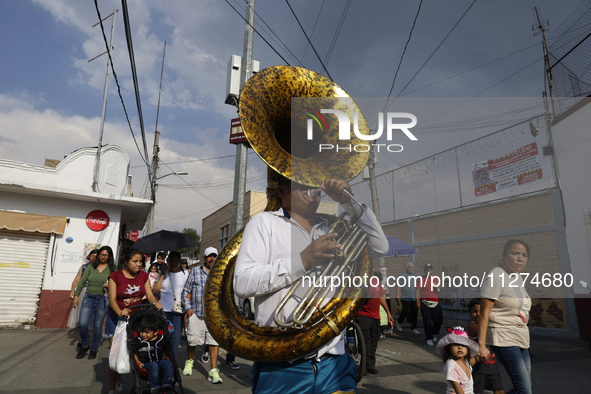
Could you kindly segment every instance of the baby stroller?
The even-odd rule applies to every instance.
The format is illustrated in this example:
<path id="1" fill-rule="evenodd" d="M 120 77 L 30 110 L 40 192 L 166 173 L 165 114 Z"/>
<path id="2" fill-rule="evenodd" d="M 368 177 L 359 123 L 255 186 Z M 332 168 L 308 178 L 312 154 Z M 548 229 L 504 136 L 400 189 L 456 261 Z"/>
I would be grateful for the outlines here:
<path id="1" fill-rule="evenodd" d="M 150 393 L 150 387 L 140 388 L 140 379 L 148 381 L 148 371 L 144 368 L 138 369 L 132 350 L 132 344 L 134 339 L 139 336 L 140 324 L 144 316 L 149 314 L 157 317 L 161 323 L 158 333 L 162 335 L 170 346 L 172 342 L 169 330 L 169 324 L 163 312 L 155 309 L 151 304 L 142 304 L 128 308 L 143 308 L 135 312 L 128 318 L 127 333 L 127 344 L 131 359 L 131 369 L 135 379 L 131 393 L 141 394 Z M 168 351 L 167 356 L 172 361 L 174 369 L 173 378 L 173 390 L 177 392 L 175 388 L 178 383 L 179 393 L 184 394 L 181 378 L 177 363 L 172 352 Z"/>

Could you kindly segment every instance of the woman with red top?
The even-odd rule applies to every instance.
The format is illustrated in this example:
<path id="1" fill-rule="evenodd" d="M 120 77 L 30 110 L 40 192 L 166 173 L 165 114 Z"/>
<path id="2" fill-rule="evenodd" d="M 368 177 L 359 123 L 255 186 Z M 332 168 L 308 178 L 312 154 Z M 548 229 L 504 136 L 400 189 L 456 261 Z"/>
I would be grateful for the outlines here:
<path id="1" fill-rule="evenodd" d="M 366 369 L 365 373 L 377 374 L 378 372 L 375 366 L 375 355 L 380 337 L 380 305 L 384 307 L 388 317 L 388 321 L 392 324 L 394 319 L 390 313 L 385 297 L 385 292 L 380 283 L 380 275 L 374 271 L 373 276 L 370 280 L 370 292 L 368 297 L 358 312 L 355 320 L 362 330 L 365 343 L 367 358 Z"/>
<path id="2" fill-rule="evenodd" d="M 421 312 L 425 331 L 426 341 L 428 346 L 434 346 L 437 341 L 437 336 L 443 322 L 443 318 L 442 309 L 437 294 L 441 289 L 433 285 L 432 279 L 433 269 L 433 265 L 428 263 L 424 265 L 424 271 L 425 275 L 417 278 L 416 285 L 416 292 L 415 296 L 417 305 Z"/>
<path id="3" fill-rule="evenodd" d="M 153 294 L 149 279 L 148 273 L 142 269 L 143 257 L 143 253 L 136 249 L 129 249 L 124 253 L 123 260 L 123 268 L 115 272 L 110 275 L 108 284 L 109 306 L 114 313 L 121 319 L 132 314 L 136 310 L 130 310 L 129 308 L 136 305 L 141 304 L 144 296 L 152 303 L 157 310 L 163 308 Z M 122 383 L 117 372 L 109 369 L 109 386 L 110 394 L 123 391 Z"/>

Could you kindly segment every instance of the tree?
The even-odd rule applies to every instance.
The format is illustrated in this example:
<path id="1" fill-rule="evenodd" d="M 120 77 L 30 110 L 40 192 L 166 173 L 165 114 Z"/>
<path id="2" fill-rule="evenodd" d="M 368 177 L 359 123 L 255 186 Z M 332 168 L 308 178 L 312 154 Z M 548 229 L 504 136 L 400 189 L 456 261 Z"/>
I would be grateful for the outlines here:
<path id="1" fill-rule="evenodd" d="M 181 254 L 186 254 L 184 253 L 190 252 L 190 257 L 200 256 L 199 255 L 201 238 L 196 229 L 192 228 L 184 228 L 181 232 L 192 238 L 197 244 L 197 246 L 193 248 L 184 248 L 180 250 Z"/>

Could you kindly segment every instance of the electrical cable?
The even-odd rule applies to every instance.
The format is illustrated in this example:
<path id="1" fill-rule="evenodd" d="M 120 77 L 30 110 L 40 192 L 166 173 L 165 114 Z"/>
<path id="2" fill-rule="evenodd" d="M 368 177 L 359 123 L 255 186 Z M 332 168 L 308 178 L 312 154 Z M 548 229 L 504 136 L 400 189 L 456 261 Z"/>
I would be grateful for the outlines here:
<path id="1" fill-rule="evenodd" d="M 124 112 L 131 134 L 141 159 L 145 163 L 148 168 L 148 173 L 150 177 L 150 169 L 149 164 L 147 160 L 147 155 L 145 159 L 140 149 L 133 131 L 122 95 L 120 85 L 115 71 L 113 62 L 110 51 L 109 44 L 108 44 L 102 21 L 102 19 L 98 5 L 97 0 L 94 0 L 95 6 L 99 20 L 103 37 L 107 49 L 107 53 L 110 62 L 113 75 L 115 81 L 118 89 L 118 94 L 123 107 Z"/>
<path id="2" fill-rule="evenodd" d="M 196 162 L 201 162 L 205 161 L 221 159 L 226 158 L 234 158 L 237 156 L 234 154 L 232 155 L 220 156 L 201 159 L 197 159 L 182 161 L 171 162 L 165 163 L 163 161 L 163 164 L 173 165 L 174 164 L 180 164 Z M 129 168 L 134 168 L 143 167 L 143 165 L 141 166 L 132 166 Z M 246 154 L 255 154 L 255 152 L 254 151 L 250 151 Z"/>
<path id="3" fill-rule="evenodd" d="M 331 81 L 335 81 L 333 79 L 319 55 L 304 29 L 289 2 L 289 0 L 286 0 L 286 2 L 301 29 L 305 36 L 308 42 L 314 51 L 323 68 L 327 74 L 327 75 Z"/>
<path id="4" fill-rule="evenodd" d="M 462 20 L 476 2 L 476 0 L 474 0 L 462 15 L 458 21 L 454 25 L 452 28 L 443 39 L 431 54 L 408 82 L 400 92 L 398 95 L 399 97 L 404 91 L 420 72 L 435 54 L 437 51 L 443 44 Z"/>
<path id="5" fill-rule="evenodd" d="M 214 205 L 219 207 L 220 205 L 219 203 L 212 199 L 208 196 L 198 189 L 197 189 L 192 186 L 185 180 L 181 177 L 177 175 L 178 177 L 192 189 L 209 201 L 214 204 Z M 170 168 L 167 164 L 162 162 L 159 159 L 159 161 L 172 171 L 175 172 L 172 168 Z"/>
<path id="6" fill-rule="evenodd" d="M 385 111 L 388 106 L 388 102 L 391 96 L 395 83 L 400 68 L 409 43 L 412 37 L 412 34 L 414 30 L 421 8 L 423 1 L 424 0 L 421 0 L 419 4 L 418 9 L 416 14 L 410 31 L 409 36 L 405 45 L 397 68 L 394 76 L 393 80 L 384 109 L 382 112 L 386 112 Z"/>
<path id="7" fill-rule="evenodd" d="M 340 33 L 345 20 L 349 10 L 352 0 L 348 0 L 347 4 L 346 4 L 342 15 L 330 45 L 325 59 L 325 63 L 328 64 Z"/>
<path id="8" fill-rule="evenodd" d="M 137 77 L 137 71 L 135 66 L 135 62 L 129 17 L 127 5 L 127 0 L 122 0 L 122 11 L 125 30 L 126 40 L 129 56 L 135 95 L 140 127 L 144 150 L 146 161 L 148 157 L 148 152 L 142 111 L 138 80 Z M 153 194 L 154 190 L 152 190 Z"/>
<path id="9" fill-rule="evenodd" d="M 311 37 L 313 37 L 313 36 L 322 11 L 326 0 L 323 0 L 323 1 L 318 14 L 313 28 L 311 33 Z M 303 61 L 303 57 L 304 58 L 308 48 L 309 48 L 310 44 L 308 43 L 307 43 L 306 47 L 303 54 L 302 53 L 301 61 Z"/>
<path id="10" fill-rule="evenodd" d="M 280 43 L 291 56 L 291 58 L 295 60 L 301 67 L 304 67 L 303 64 L 296 56 L 279 37 L 273 30 L 257 12 L 253 7 L 254 14 L 258 17 L 271 33 L 273 35 L 278 39 L 276 40 L 272 37 L 271 38 L 275 43 L 279 45 Z M 238 6 L 240 6 L 237 0 L 233 0 Z M 259 22 L 255 22 L 257 25 L 262 27 L 260 23 Z M 240 7 L 240 8 L 246 12 L 245 8 Z M 277 40 L 278 40 L 280 41 L 278 43 Z M 247 5 L 248 7 L 248 2 Z"/>
<path id="11" fill-rule="evenodd" d="M 270 48 L 283 60 L 286 65 L 290 65 L 290 64 L 267 40 L 247 21 L 245 17 L 240 14 L 236 8 L 230 4 L 228 0 L 225 0 L 228 5 L 249 25 L 253 30 Z"/>
<path id="12" fill-rule="evenodd" d="M 437 81 L 416 89 L 410 91 L 403 94 L 402 95 L 402 91 L 398 96 L 404 96 L 415 92 L 431 86 L 461 75 L 467 73 L 496 62 L 519 53 L 524 51 L 538 46 L 539 44 L 537 43 L 519 50 L 509 54 L 469 69 L 443 79 Z"/>

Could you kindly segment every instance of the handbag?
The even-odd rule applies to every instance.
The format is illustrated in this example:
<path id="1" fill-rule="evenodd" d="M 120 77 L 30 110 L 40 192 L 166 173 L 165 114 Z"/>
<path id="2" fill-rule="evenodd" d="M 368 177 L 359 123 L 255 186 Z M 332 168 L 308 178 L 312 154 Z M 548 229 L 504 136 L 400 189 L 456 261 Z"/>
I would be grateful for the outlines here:
<path id="1" fill-rule="evenodd" d="M 125 374 L 131 372 L 130 357 L 129 349 L 127 345 L 127 326 L 128 324 L 126 320 L 122 320 L 118 322 L 113 339 L 109 355 L 109 367 L 120 374 Z"/>
<path id="2" fill-rule="evenodd" d="M 173 281 L 171 276 L 169 272 L 169 279 L 170 279 L 173 296 L 174 301 L 173 302 L 172 312 L 179 314 L 183 314 L 184 313 L 181 299 L 176 297 L 174 287 Z"/>

